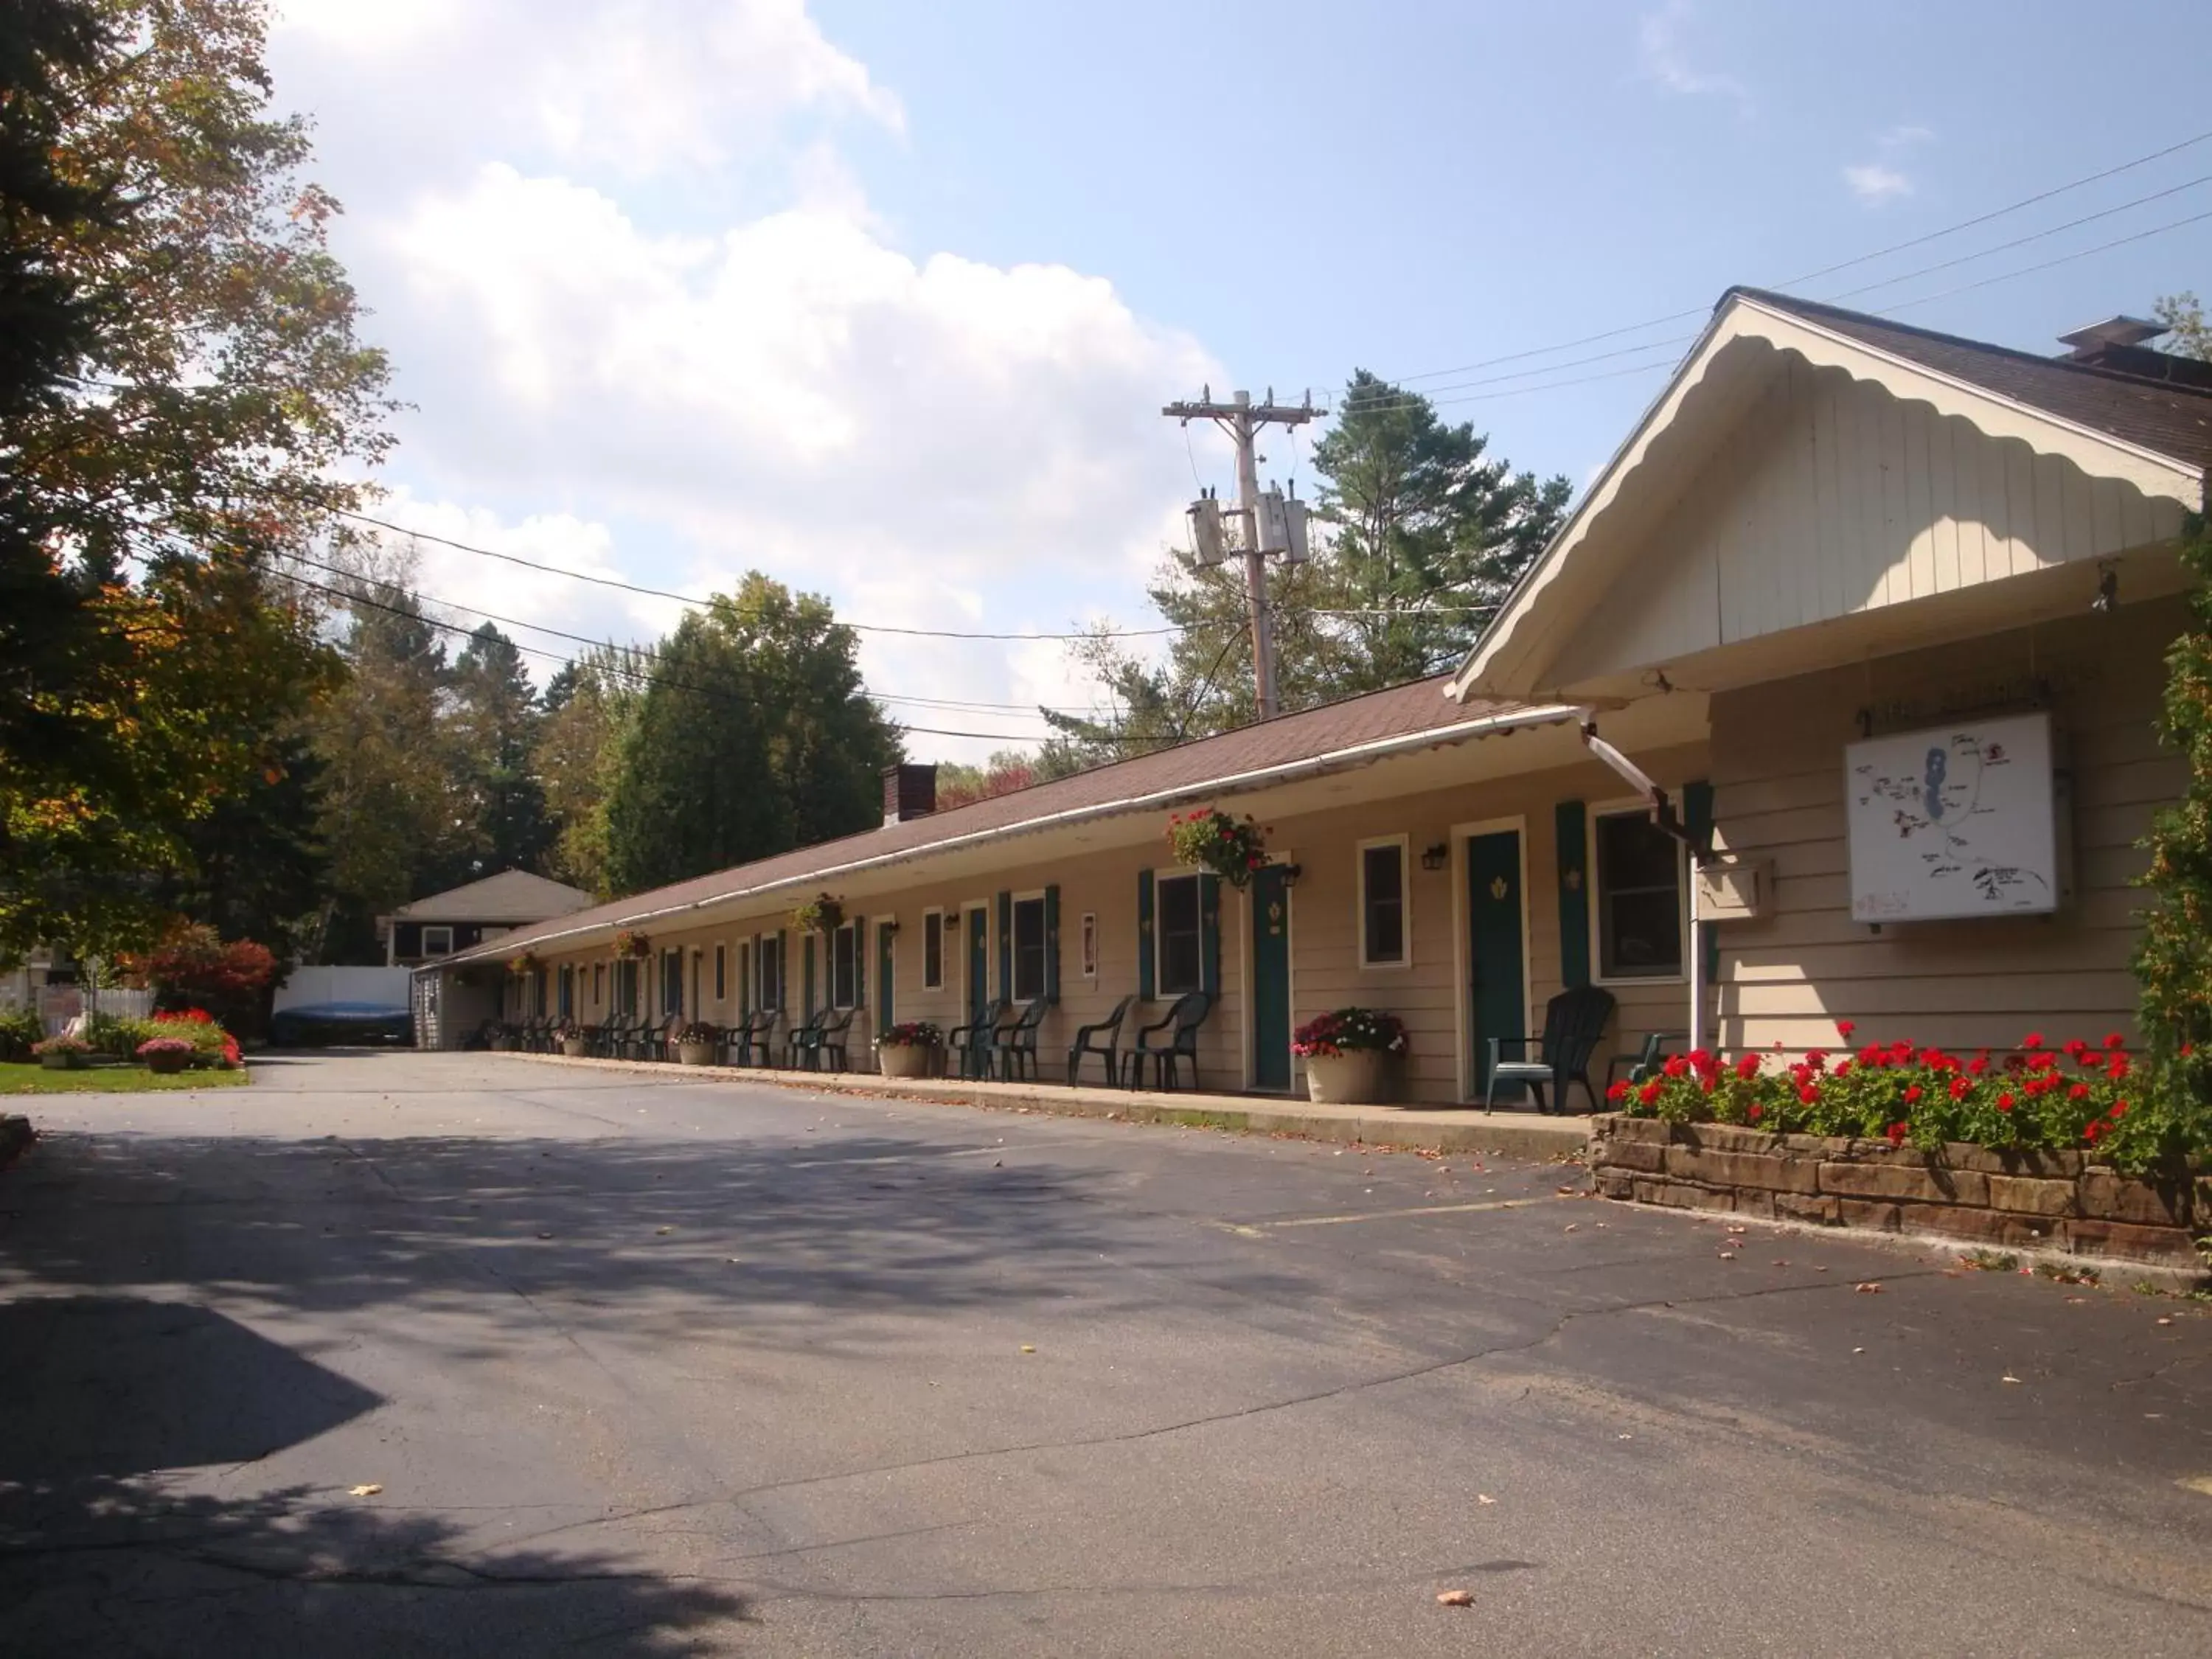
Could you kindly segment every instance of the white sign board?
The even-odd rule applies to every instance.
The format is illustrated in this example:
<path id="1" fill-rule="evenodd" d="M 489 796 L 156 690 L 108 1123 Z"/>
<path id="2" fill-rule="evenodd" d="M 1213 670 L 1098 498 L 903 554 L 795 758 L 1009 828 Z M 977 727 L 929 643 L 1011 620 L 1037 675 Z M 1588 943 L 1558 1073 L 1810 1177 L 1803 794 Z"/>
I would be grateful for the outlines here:
<path id="1" fill-rule="evenodd" d="M 1846 748 L 1846 811 L 1853 918 L 1864 923 L 2054 911 L 2060 897 L 2051 722 L 2047 713 L 1958 722 L 1869 739 Z"/>

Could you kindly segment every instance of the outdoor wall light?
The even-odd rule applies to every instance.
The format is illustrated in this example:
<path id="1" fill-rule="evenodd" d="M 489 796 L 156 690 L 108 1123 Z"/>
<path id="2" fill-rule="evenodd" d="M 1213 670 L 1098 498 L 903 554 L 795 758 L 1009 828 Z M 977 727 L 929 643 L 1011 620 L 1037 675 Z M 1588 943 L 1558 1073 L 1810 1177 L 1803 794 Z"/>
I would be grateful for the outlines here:
<path id="1" fill-rule="evenodd" d="M 1285 888 L 1296 887 L 1303 873 L 1301 864 L 1294 862 L 1280 866 Z"/>
<path id="2" fill-rule="evenodd" d="M 960 913 L 957 910 L 944 912 L 941 920 L 941 926 L 945 932 L 957 932 L 960 924 Z"/>
<path id="3" fill-rule="evenodd" d="M 1420 861 L 1424 871 L 1434 872 L 1444 869 L 1449 862 L 1449 850 L 1446 842 L 1437 842 L 1429 846 L 1422 853 Z"/>
<path id="4" fill-rule="evenodd" d="M 2110 614 L 2116 605 L 2118 586 L 2118 567 L 2111 562 L 2100 562 L 2096 593 L 2090 608 L 2097 614 Z"/>
<path id="5" fill-rule="evenodd" d="M 884 920 L 879 925 L 882 932 L 886 934 L 896 936 L 901 929 L 898 921 L 895 917 Z"/>

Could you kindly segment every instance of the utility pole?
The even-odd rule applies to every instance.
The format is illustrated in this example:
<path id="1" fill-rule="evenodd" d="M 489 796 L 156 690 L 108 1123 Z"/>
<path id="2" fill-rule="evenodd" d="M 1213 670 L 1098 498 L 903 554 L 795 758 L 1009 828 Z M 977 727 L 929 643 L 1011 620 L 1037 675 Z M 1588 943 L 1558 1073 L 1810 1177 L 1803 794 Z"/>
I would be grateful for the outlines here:
<path id="1" fill-rule="evenodd" d="M 1267 549 L 1262 546 L 1255 439 L 1259 428 L 1272 424 L 1292 428 L 1320 417 L 1309 395 L 1298 405 L 1276 404 L 1270 387 L 1266 402 L 1255 406 L 1248 392 L 1237 391 L 1228 404 L 1212 400 L 1209 386 L 1200 401 L 1174 403 L 1164 408 L 1162 415 L 1187 423 L 1193 419 L 1211 419 L 1231 437 L 1236 447 L 1239 498 L 1237 512 L 1245 523 L 1244 555 L 1255 660 L 1258 713 L 1263 720 L 1279 712 L 1272 621 L 1267 601 L 1266 580 Z"/>

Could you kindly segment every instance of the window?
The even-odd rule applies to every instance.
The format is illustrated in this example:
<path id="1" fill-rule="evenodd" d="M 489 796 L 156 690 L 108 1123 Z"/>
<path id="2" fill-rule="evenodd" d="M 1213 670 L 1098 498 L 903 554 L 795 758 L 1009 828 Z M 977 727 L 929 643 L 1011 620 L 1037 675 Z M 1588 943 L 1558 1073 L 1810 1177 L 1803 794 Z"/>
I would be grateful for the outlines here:
<path id="1" fill-rule="evenodd" d="M 858 963 L 859 945 L 857 924 L 848 921 L 837 927 L 830 938 L 830 999 L 832 1006 L 842 1009 L 854 1007 L 858 1000 Z"/>
<path id="2" fill-rule="evenodd" d="M 925 911 L 923 920 L 923 963 L 922 984 L 924 989 L 941 989 L 944 985 L 945 917 L 941 910 L 931 909 Z"/>
<path id="3" fill-rule="evenodd" d="M 1594 817 L 1600 977 L 1605 979 L 1675 977 L 1682 975 L 1682 848 L 1641 809 Z"/>
<path id="4" fill-rule="evenodd" d="M 1398 837 L 1363 842 L 1358 848 L 1360 964 L 1363 968 L 1404 966 L 1410 961 L 1406 904 L 1407 837 Z"/>
<path id="5" fill-rule="evenodd" d="M 604 1005 L 605 967 L 604 963 L 595 963 L 592 968 L 592 1000 L 595 1009 Z"/>
<path id="6" fill-rule="evenodd" d="M 421 929 L 420 955 L 425 958 L 449 955 L 453 951 L 453 928 L 450 925 L 423 925 Z"/>
<path id="7" fill-rule="evenodd" d="M 714 946 L 714 998 L 718 1004 L 726 999 L 726 946 L 719 943 Z"/>
<path id="8" fill-rule="evenodd" d="M 1199 875 L 1159 876 L 1155 884 L 1156 986 L 1160 995 L 1173 996 L 1200 989 L 1202 953 Z"/>
<path id="9" fill-rule="evenodd" d="M 1080 921 L 1080 974 L 1086 979 L 1095 979 L 1098 973 L 1098 941 L 1097 913 L 1084 913 Z"/>
<path id="10" fill-rule="evenodd" d="M 774 936 L 762 936 L 757 942 L 758 974 L 760 987 L 760 1006 L 766 1009 L 780 1009 L 783 1004 L 781 940 Z"/>
<path id="11" fill-rule="evenodd" d="M 1011 995 L 1016 1000 L 1027 1002 L 1047 992 L 1047 949 L 1046 902 L 1042 895 L 1015 899 L 1012 913 L 1012 956 L 1013 981 Z"/>
<path id="12" fill-rule="evenodd" d="M 617 1012 L 627 1018 L 640 1012 L 639 1000 L 640 962 L 635 957 L 624 957 L 617 965 L 614 989 Z"/>

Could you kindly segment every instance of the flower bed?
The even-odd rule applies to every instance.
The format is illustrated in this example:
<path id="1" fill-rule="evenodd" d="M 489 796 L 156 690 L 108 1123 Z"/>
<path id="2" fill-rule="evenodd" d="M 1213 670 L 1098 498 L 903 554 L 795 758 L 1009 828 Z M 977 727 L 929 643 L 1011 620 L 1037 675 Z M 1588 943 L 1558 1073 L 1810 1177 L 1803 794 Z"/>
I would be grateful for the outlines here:
<path id="1" fill-rule="evenodd" d="M 1607 1093 L 1613 1109 L 1629 1115 L 1748 1127 L 1770 1133 L 1878 1139 L 1931 1152 L 1953 1143 L 2010 1150 L 2080 1151 L 2129 1175 L 2212 1164 L 2212 1113 L 2180 1086 L 2160 1087 L 2136 1070 L 2117 1032 L 2094 1045 L 2076 1038 L 2051 1048 L 2039 1033 L 2030 1033 L 2018 1051 L 1999 1057 L 1986 1049 L 1963 1055 L 1903 1040 L 1865 1045 L 1840 1055 L 1815 1048 L 1792 1063 L 1753 1054 L 1729 1061 L 1703 1050 L 1668 1057 L 1659 1074 L 1638 1084 L 1616 1083 Z M 1856 1028 L 1841 1021 L 1838 1029 L 1847 1043 Z"/>
<path id="2" fill-rule="evenodd" d="M 135 1057 L 143 1045 L 155 1040 L 176 1040 L 188 1044 L 193 1052 L 189 1063 L 195 1066 L 238 1067 L 243 1061 L 236 1040 L 204 1009 L 191 1008 L 158 1012 L 149 1018 L 125 1018 L 100 1014 L 88 1022 L 88 1036 L 94 1049 L 118 1059 Z"/>

